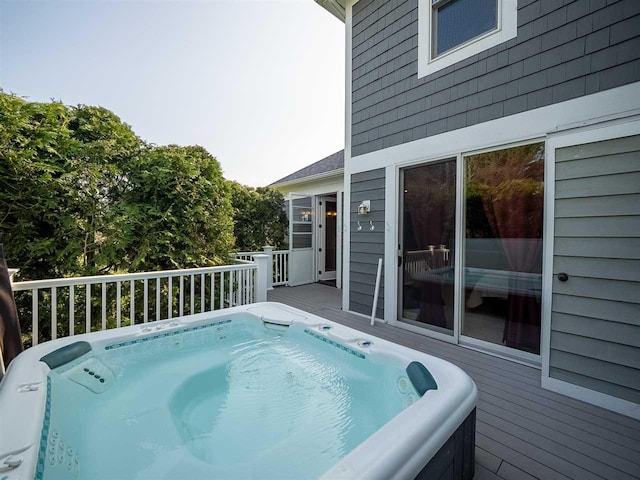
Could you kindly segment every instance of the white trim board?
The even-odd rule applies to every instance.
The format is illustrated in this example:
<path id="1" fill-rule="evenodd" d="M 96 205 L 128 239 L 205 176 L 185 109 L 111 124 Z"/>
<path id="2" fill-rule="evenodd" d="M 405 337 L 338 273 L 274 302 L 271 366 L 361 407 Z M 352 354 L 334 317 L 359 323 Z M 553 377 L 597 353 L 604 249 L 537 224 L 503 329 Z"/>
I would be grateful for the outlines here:
<path id="1" fill-rule="evenodd" d="M 633 111 L 640 108 L 640 82 L 631 84 L 602 92 L 486 122 L 357 156 L 351 157 L 351 147 L 349 143 L 349 161 L 345 152 L 345 175 L 382 168 L 391 165 L 400 165 L 427 160 L 438 157 L 454 156 L 458 153 L 489 148 L 524 140 L 545 137 L 564 126 Z"/>
<path id="2" fill-rule="evenodd" d="M 344 197 L 342 226 L 344 234 L 343 237 L 344 253 L 343 251 L 342 286 L 342 310 L 349 311 L 350 292 L 350 217 L 351 189 L 351 176 L 348 171 L 347 165 L 351 162 L 351 138 L 352 92 L 351 88 L 352 76 L 352 6 L 358 1 L 348 0 L 345 6 L 346 19 L 345 20 L 345 138 L 343 184 Z"/>

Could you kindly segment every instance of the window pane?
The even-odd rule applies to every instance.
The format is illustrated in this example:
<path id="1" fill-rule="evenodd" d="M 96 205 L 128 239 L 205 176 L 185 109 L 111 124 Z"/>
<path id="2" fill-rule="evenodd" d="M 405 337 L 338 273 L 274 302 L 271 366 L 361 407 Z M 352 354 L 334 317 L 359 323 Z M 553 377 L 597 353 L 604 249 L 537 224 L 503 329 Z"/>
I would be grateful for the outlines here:
<path id="1" fill-rule="evenodd" d="M 306 248 L 311 248 L 312 244 L 312 238 L 311 234 L 293 234 L 293 249 Z"/>
<path id="2" fill-rule="evenodd" d="M 312 248 L 313 217 L 312 197 L 305 197 L 303 198 L 297 198 L 292 200 L 292 248 L 295 249 Z"/>
<path id="3" fill-rule="evenodd" d="M 293 224 L 293 232 L 294 234 L 299 233 L 311 233 L 312 231 L 312 227 L 311 223 L 305 222 L 306 223 L 297 222 Z"/>
<path id="4" fill-rule="evenodd" d="M 490 342 L 533 353 L 539 355 L 541 309 L 543 226 L 543 206 L 544 144 L 535 144 L 465 157 L 465 181 L 466 203 L 463 334 Z"/>
<path id="5" fill-rule="evenodd" d="M 497 27 L 497 0 L 454 0 L 434 11 L 435 20 L 434 26 L 436 45 L 435 54 L 439 55 L 444 52 Z"/>

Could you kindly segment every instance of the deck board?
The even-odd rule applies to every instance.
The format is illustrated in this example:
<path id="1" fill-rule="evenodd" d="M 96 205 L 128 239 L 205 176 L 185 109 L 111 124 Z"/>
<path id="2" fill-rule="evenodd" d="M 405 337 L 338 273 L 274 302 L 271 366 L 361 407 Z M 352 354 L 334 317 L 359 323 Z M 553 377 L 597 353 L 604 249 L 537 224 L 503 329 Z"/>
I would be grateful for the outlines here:
<path id="1" fill-rule="evenodd" d="M 268 292 L 269 301 L 284 303 L 370 334 L 447 360 L 465 370 L 476 383 L 479 392 L 476 443 L 476 479 L 518 480 L 523 479 L 640 479 L 640 421 L 540 388 L 540 370 L 473 350 L 458 346 L 399 328 L 379 323 L 371 327 L 368 318 L 341 310 L 341 290 L 320 284 L 311 284 L 292 288 L 280 287 Z"/>

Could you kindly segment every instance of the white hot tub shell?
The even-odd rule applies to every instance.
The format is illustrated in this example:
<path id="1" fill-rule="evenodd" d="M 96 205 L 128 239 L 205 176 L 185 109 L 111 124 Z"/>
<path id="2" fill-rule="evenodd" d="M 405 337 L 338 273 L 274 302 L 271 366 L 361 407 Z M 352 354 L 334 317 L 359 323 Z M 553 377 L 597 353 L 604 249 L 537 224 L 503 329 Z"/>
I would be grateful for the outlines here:
<path id="1" fill-rule="evenodd" d="M 276 303 L 261 303 L 65 338 L 44 343 L 23 352 L 11 364 L 0 384 L 0 477 L 10 479 L 31 479 L 36 477 L 40 443 L 47 400 L 47 378 L 50 366 L 41 360 L 46 355 L 58 362 L 72 361 L 62 357 L 74 349 L 69 345 L 86 342 L 93 351 L 116 343 L 154 336 L 220 320 L 249 315 L 257 321 L 285 325 L 301 323 L 332 342 L 370 356 L 388 357 L 407 365 L 417 362 L 426 368 L 437 385 L 437 389 L 429 389 L 412 405 L 403 410 L 326 472 L 321 478 L 401 479 L 422 478 L 439 478 L 446 474 L 447 478 L 471 479 L 474 473 L 475 416 L 477 389 L 470 377 L 461 369 L 442 359 L 410 349 L 294 308 Z M 317 328 L 328 324 L 330 329 Z"/>

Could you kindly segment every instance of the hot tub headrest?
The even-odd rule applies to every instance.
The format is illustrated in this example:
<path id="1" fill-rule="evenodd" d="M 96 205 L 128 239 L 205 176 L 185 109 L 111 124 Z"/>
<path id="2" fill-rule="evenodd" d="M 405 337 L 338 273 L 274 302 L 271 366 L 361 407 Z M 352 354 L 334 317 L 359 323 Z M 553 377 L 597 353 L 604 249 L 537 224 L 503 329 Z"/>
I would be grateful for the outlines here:
<path id="1" fill-rule="evenodd" d="M 427 390 L 437 390 L 437 383 L 429 371 L 422 363 L 414 361 L 409 364 L 406 369 L 406 372 L 417 393 L 422 397 Z"/>
<path id="2" fill-rule="evenodd" d="M 48 365 L 51 370 L 65 364 L 85 354 L 92 350 L 91 345 L 85 341 L 78 341 L 60 348 L 42 357 L 40 360 Z"/>

